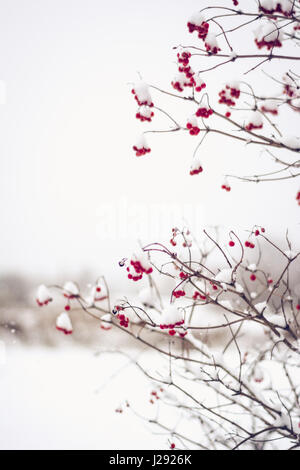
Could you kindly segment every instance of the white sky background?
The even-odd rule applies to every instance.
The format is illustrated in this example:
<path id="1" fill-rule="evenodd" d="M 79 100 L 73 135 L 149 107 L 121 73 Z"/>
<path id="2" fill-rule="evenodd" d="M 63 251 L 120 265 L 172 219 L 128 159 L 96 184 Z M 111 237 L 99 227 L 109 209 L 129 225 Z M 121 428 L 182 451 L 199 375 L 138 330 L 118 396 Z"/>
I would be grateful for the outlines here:
<path id="1" fill-rule="evenodd" d="M 147 157 L 136 158 L 132 148 L 139 130 L 147 128 L 135 119 L 136 108 L 129 82 L 136 81 L 138 70 L 149 83 L 157 83 L 172 92 L 170 83 L 176 70 L 172 46 L 179 44 L 197 44 L 198 38 L 187 33 L 186 19 L 206 2 L 190 0 L 181 1 L 161 0 L 118 1 L 82 0 L 1 0 L 0 5 L 0 77 L 6 84 L 6 103 L 0 106 L 0 192 L 2 229 L 0 233 L 1 273 L 18 272 L 56 278 L 63 272 L 74 273 L 74 279 L 82 270 L 89 269 L 115 279 L 123 277 L 116 266 L 116 261 L 129 253 L 136 239 L 140 236 L 145 242 L 158 241 L 159 235 L 175 223 L 180 224 L 185 205 L 193 205 L 185 212 L 188 219 L 194 218 L 194 225 L 221 224 L 248 229 L 253 223 L 262 224 L 276 235 L 283 235 L 286 226 L 299 222 L 299 208 L 294 199 L 300 183 L 296 181 L 255 185 L 235 183 L 230 195 L 220 189 L 224 173 L 251 174 L 260 162 L 259 171 L 264 172 L 274 168 L 267 157 L 260 156 L 258 148 L 244 146 L 214 135 L 209 135 L 200 150 L 205 171 L 202 175 L 189 177 L 189 166 L 197 137 L 175 135 L 155 135 L 148 138 L 152 151 Z M 206 74 L 209 93 L 216 94 L 222 87 L 225 71 L 231 79 L 247 66 L 243 61 L 243 69 L 237 64 Z M 175 100 L 162 98 L 153 93 L 154 102 L 180 118 L 186 114 Z M 275 86 L 260 71 L 247 77 L 255 80 L 261 90 Z M 293 135 L 298 130 L 297 115 L 285 115 L 284 127 Z M 254 41 L 251 31 L 244 39 L 237 35 L 237 41 L 244 50 Z M 169 122 L 158 117 L 154 128 L 168 128 Z M 274 73 L 279 70 L 278 63 L 267 68 Z M 231 0 L 220 0 L 220 5 L 231 6 Z M 187 107 L 186 117 L 192 112 Z"/>

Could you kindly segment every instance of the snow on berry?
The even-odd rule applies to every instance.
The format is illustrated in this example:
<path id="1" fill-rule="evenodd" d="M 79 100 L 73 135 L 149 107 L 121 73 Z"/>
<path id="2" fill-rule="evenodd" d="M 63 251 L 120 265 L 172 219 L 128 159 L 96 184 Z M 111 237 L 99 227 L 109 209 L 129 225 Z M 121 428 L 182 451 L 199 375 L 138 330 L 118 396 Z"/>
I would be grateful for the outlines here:
<path id="1" fill-rule="evenodd" d="M 226 178 L 221 186 L 221 189 L 225 190 L 226 192 L 230 192 L 231 190 L 231 188 L 227 180 Z"/>
<path id="2" fill-rule="evenodd" d="M 278 102 L 274 100 L 265 100 L 261 106 L 260 108 L 262 112 L 269 113 L 274 115 L 278 115 Z"/>
<path id="3" fill-rule="evenodd" d="M 293 98 L 291 97 L 296 97 L 296 86 L 292 79 L 290 78 L 288 74 L 285 74 L 282 79 L 283 83 L 283 93 L 287 95 L 288 97 Z"/>
<path id="4" fill-rule="evenodd" d="M 179 63 L 186 67 L 189 63 L 189 60 L 191 56 L 191 53 L 188 51 L 181 48 L 180 47 L 178 54 L 177 52 L 178 63 Z"/>
<path id="5" fill-rule="evenodd" d="M 153 104 L 151 96 L 149 89 L 149 87 L 145 82 L 141 81 L 136 84 L 135 84 L 133 90 L 132 88 L 132 92 L 139 106 L 148 105 L 146 106 L 153 107 Z"/>
<path id="6" fill-rule="evenodd" d="M 170 305 L 162 311 L 160 328 L 163 329 L 172 329 L 176 326 L 179 326 L 184 324 L 183 314 L 181 310 L 177 309 L 174 305 Z"/>
<path id="7" fill-rule="evenodd" d="M 291 0 L 260 0 L 260 2 L 259 9 L 264 13 L 269 14 L 278 13 L 282 14 L 287 17 L 291 16 L 294 12 L 293 5 Z"/>
<path id="8" fill-rule="evenodd" d="M 192 163 L 190 167 L 190 175 L 195 175 L 200 173 L 203 172 L 203 168 L 201 163 L 199 157 L 194 157 L 192 161 Z"/>
<path id="9" fill-rule="evenodd" d="M 195 136 L 199 134 L 200 130 L 200 129 L 198 126 L 198 122 L 196 117 L 195 116 L 191 116 L 188 120 L 186 126 L 189 131 L 190 136 L 191 135 L 195 135 Z"/>
<path id="10" fill-rule="evenodd" d="M 266 22 L 262 24 L 256 29 L 254 33 L 255 37 L 255 43 L 259 49 L 265 47 L 269 50 L 275 47 L 281 47 L 282 45 L 283 34 L 282 33 L 274 22 L 270 21 L 266 21 Z"/>
<path id="11" fill-rule="evenodd" d="M 195 12 L 189 19 L 187 25 L 190 33 L 192 33 L 197 30 L 199 39 L 205 40 L 208 33 L 209 28 L 209 24 L 206 22 L 204 16 L 199 12 Z"/>
<path id="12" fill-rule="evenodd" d="M 72 324 L 69 316 L 66 312 L 62 312 L 57 318 L 56 321 L 56 329 L 63 332 L 63 333 L 67 335 L 72 334 L 73 330 Z"/>
<path id="13" fill-rule="evenodd" d="M 144 273 L 147 274 L 151 274 L 153 271 L 153 269 L 147 258 L 145 254 L 141 249 L 137 254 L 133 254 L 130 260 L 129 261 L 129 265 L 127 266 L 128 278 L 134 280 L 132 281 L 137 281 L 141 279 L 142 279 Z"/>
<path id="14" fill-rule="evenodd" d="M 188 78 L 184 72 L 182 71 L 180 72 L 179 72 L 175 75 L 173 80 L 171 83 L 174 89 L 180 92 L 184 91 L 184 87 L 191 87 L 194 85 L 194 81 L 193 77 Z"/>
<path id="15" fill-rule="evenodd" d="M 142 105 L 136 114 L 136 118 L 140 120 L 142 122 L 146 121 L 151 122 L 152 118 L 154 115 L 154 113 L 150 107 L 146 105 Z"/>
<path id="16" fill-rule="evenodd" d="M 235 81 L 229 81 L 225 86 L 219 93 L 219 102 L 220 104 L 224 104 L 228 106 L 233 106 L 237 105 L 235 100 L 239 99 L 240 95 L 240 87 L 239 82 Z"/>
<path id="17" fill-rule="evenodd" d="M 245 127 L 246 130 L 251 131 L 254 129 L 261 129 L 263 126 L 263 121 L 261 113 L 258 111 L 253 111 L 249 117 Z"/>
<path id="18" fill-rule="evenodd" d="M 64 295 L 67 298 L 71 299 L 77 297 L 79 294 L 79 289 L 77 285 L 73 282 L 71 281 L 67 281 L 64 285 L 63 287 Z"/>
<path id="19" fill-rule="evenodd" d="M 36 297 L 36 301 L 39 306 L 43 306 L 48 304 L 48 303 L 52 301 L 52 298 L 50 294 L 49 289 L 43 284 L 38 287 Z"/>
<path id="20" fill-rule="evenodd" d="M 208 118 L 213 114 L 213 110 L 208 106 L 204 105 L 200 105 L 200 106 L 196 112 L 197 113 L 195 113 L 197 117 Z"/>
<path id="21" fill-rule="evenodd" d="M 151 150 L 148 145 L 146 139 L 144 135 L 142 134 L 137 140 L 135 146 L 134 144 L 133 149 L 136 153 L 136 156 L 139 157 L 144 155 L 150 152 Z"/>
<path id="22" fill-rule="evenodd" d="M 113 327 L 109 324 L 112 322 L 111 314 L 106 314 L 101 317 L 101 319 L 100 328 L 106 331 L 110 330 Z"/>
<path id="23" fill-rule="evenodd" d="M 195 86 L 195 90 L 196 92 L 200 92 L 202 89 L 206 88 L 206 84 L 200 76 L 199 75 L 195 77 L 194 76 Z"/>
<path id="24" fill-rule="evenodd" d="M 216 36 L 214 33 L 208 33 L 205 40 L 205 47 L 208 53 L 212 54 L 216 54 L 221 50 L 219 47 Z"/>
<path id="25" fill-rule="evenodd" d="M 259 5 L 259 10 L 267 14 L 271 14 L 275 12 L 275 1 L 273 0 L 260 0 Z"/>

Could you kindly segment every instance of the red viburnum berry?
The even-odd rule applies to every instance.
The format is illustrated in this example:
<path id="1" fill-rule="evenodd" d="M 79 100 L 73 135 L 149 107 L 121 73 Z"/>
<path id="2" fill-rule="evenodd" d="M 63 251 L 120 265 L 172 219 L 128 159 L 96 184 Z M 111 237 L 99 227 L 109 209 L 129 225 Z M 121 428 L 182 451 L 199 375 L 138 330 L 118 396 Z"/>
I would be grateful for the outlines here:
<path id="1" fill-rule="evenodd" d="M 255 274 L 251 274 L 250 279 L 251 281 L 255 281 L 256 279 L 256 275 Z"/>
<path id="2" fill-rule="evenodd" d="M 235 246 L 235 242 L 234 241 L 230 241 L 229 244 L 230 247 L 234 247 Z"/>
<path id="3" fill-rule="evenodd" d="M 188 119 L 187 126 L 186 126 L 189 131 L 189 134 L 192 135 L 196 136 L 199 134 L 200 130 L 199 126 L 198 128 L 198 123 L 196 118 L 197 117 L 193 116 Z"/>
<path id="4" fill-rule="evenodd" d="M 175 447 L 175 443 L 171 443 L 170 445 L 170 449 L 175 449 L 176 445 Z"/>
<path id="5" fill-rule="evenodd" d="M 169 335 L 174 336 L 176 333 L 177 332 L 173 329 L 172 329 L 170 330 L 169 331 Z"/>

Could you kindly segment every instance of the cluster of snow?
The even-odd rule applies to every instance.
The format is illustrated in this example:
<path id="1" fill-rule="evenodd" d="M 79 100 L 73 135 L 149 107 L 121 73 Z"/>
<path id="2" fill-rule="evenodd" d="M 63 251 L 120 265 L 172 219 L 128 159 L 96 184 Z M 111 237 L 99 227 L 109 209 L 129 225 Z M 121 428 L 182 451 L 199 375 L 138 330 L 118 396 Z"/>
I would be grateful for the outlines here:
<path id="1" fill-rule="evenodd" d="M 219 282 L 230 284 L 232 283 L 232 273 L 233 273 L 232 269 L 223 269 L 216 275 L 214 279 Z"/>
<path id="2" fill-rule="evenodd" d="M 280 141 L 283 145 L 291 149 L 300 149 L 300 141 L 299 137 L 295 136 L 285 136 L 281 138 Z"/>

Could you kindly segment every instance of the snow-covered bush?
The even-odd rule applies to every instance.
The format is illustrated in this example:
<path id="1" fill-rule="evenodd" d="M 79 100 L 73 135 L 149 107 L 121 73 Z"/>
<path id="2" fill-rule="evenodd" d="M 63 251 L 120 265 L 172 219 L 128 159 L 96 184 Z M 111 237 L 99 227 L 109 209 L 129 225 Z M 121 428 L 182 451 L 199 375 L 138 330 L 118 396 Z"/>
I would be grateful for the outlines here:
<path id="1" fill-rule="evenodd" d="M 129 296 L 112 299 L 104 277 L 97 280 L 88 293 L 83 293 L 73 281 L 50 289 L 41 285 L 35 298 L 41 308 L 53 299 L 55 290 L 65 301 L 65 312 L 59 314 L 55 326 L 65 334 L 72 334 L 72 308 L 80 308 L 87 314 L 99 320 L 99 326 L 104 330 L 118 329 L 151 352 L 152 363 L 145 365 L 141 359 L 134 359 L 136 366 L 152 381 L 150 397 L 145 400 L 145 411 L 141 414 L 127 401 L 115 411 L 122 413 L 128 409 L 169 435 L 169 447 L 208 449 L 292 449 L 300 447 L 300 253 L 291 243 L 287 233 L 285 246 L 274 241 L 266 228 L 254 225 L 243 236 L 232 231 L 220 235 L 217 230 L 204 230 L 202 236 L 191 234 L 187 228 L 172 227 L 169 242 L 156 242 L 143 247 L 119 262 L 121 273 L 141 287 L 138 297 L 131 300 Z M 148 126 L 161 111 L 170 121 L 172 127 L 161 131 L 147 129 L 133 147 L 137 157 L 143 157 L 150 152 L 147 136 L 153 132 L 185 132 L 197 140 L 192 162 L 189 168 L 190 175 L 201 178 L 205 177 L 205 169 L 197 152 L 204 138 L 216 133 L 256 148 L 265 149 L 279 168 L 272 172 L 237 178 L 247 181 L 278 181 L 298 176 L 300 144 L 298 137 L 283 135 L 280 129 L 280 116 L 283 108 L 288 108 L 297 120 L 300 107 L 299 74 L 286 65 L 299 60 L 300 2 L 290 0 L 228 1 L 226 6 L 209 5 L 191 16 L 187 22 L 188 30 L 195 41 L 195 45 L 176 47 L 178 69 L 168 91 L 141 81 L 132 86 L 132 92 L 139 107 L 135 116 Z M 255 62 L 246 66 L 247 80 L 230 80 L 225 74 L 216 97 L 208 93 L 210 71 L 237 61 L 249 63 L 249 59 Z M 260 66 L 279 60 L 282 68 L 280 76 L 270 78 L 269 92 L 261 97 L 251 85 L 251 76 Z M 182 125 L 159 105 L 159 94 L 193 106 L 193 114 L 182 113 Z M 239 51 L 239 44 L 234 44 L 235 33 L 253 25 L 254 37 L 247 36 L 255 51 Z M 278 261 L 277 268 L 268 269 L 264 255 L 271 250 Z M 163 409 L 172 407 L 175 417 L 174 423 L 166 422 Z M 231 190 L 231 176 L 225 175 L 221 188 L 227 192 Z M 272 83 L 277 83 L 279 90 L 272 92 Z M 295 198 L 300 206 L 300 190 Z M 202 68 L 194 71 L 194 67 L 200 63 Z"/>

